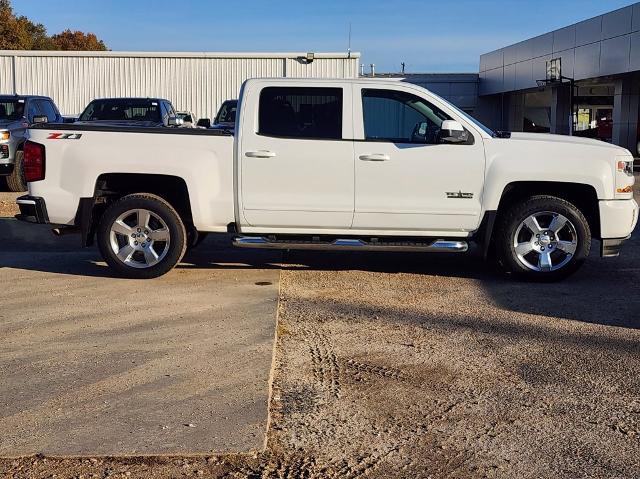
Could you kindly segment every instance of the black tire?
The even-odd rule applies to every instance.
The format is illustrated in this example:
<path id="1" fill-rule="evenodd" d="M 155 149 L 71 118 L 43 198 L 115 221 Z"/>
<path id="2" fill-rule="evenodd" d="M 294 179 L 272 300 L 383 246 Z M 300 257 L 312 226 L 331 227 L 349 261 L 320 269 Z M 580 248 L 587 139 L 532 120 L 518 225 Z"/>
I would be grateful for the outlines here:
<path id="1" fill-rule="evenodd" d="M 145 193 L 137 193 L 123 197 L 109 206 L 100 219 L 97 231 L 97 243 L 102 256 L 107 263 L 118 276 L 136 279 L 149 279 L 161 276 L 168 272 L 181 260 L 185 253 L 187 245 L 187 236 L 184 224 L 176 210 L 164 199 L 156 195 Z M 112 246 L 112 237 L 111 233 L 112 227 L 118 218 L 131 210 L 147 210 L 162 221 L 166 225 L 169 241 L 158 243 L 163 245 L 163 255 L 158 262 L 150 266 L 133 267 L 126 264 L 117 255 Z M 120 236 L 116 241 L 123 242 L 125 236 Z"/>
<path id="2" fill-rule="evenodd" d="M 23 151 L 17 151 L 15 154 L 14 168 L 12 173 L 8 176 L 6 178 L 7 185 L 10 191 L 15 192 L 22 192 L 27 190 L 27 185 L 24 174 L 23 155 Z"/>
<path id="3" fill-rule="evenodd" d="M 561 198 L 550 196 L 533 196 L 510 207 L 500 215 L 494 236 L 495 240 L 497 257 L 503 269 L 523 279 L 538 281 L 557 281 L 565 278 L 577 271 L 589 255 L 591 244 L 591 233 L 587 219 L 576 206 Z M 568 220 L 565 227 L 556 233 L 548 229 L 555 215 Z M 536 217 L 536 222 L 542 229 L 540 238 L 526 224 L 532 216 Z M 525 246 L 523 250 L 516 252 L 516 244 Z M 537 248 L 528 253 L 523 254 L 529 247 Z M 543 255 L 552 261 L 540 261 Z M 573 252 L 568 254 L 565 249 Z M 543 223 L 548 218 L 549 223 Z M 537 257 L 538 263 L 534 263 Z M 536 267 L 540 270 L 531 269 Z"/>

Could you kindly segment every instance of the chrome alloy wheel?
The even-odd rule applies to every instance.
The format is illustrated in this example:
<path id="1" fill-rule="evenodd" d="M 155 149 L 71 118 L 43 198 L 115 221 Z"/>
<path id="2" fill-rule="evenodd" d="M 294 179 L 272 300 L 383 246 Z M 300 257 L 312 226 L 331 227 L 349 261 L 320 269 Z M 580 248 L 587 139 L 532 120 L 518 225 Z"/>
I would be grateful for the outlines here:
<path id="1" fill-rule="evenodd" d="M 558 213 L 546 211 L 532 214 L 522 221 L 515 233 L 513 239 L 513 247 L 519 262 L 528 269 L 538 272 L 549 272 L 558 270 L 570 262 L 578 247 L 578 237 L 575 227 L 568 218 Z"/>
<path id="2" fill-rule="evenodd" d="M 170 233 L 166 224 L 157 214 L 145 209 L 131 209 L 122 214 L 111 224 L 109 240 L 113 252 L 121 262 L 130 267 L 137 268 L 149 268 L 160 262 L 166 255 L 169 249 L 170 241 Z"/>

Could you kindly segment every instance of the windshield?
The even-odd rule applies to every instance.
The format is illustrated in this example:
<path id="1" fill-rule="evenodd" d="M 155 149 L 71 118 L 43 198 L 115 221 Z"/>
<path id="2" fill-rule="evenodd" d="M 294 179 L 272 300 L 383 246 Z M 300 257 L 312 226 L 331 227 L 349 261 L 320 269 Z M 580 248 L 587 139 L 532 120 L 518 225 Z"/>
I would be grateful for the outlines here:
<path id="1" fill-rule="evenodd" d="M 492 130 L 470 115 L 448 101 L 441 97 L 438 98 L 444 102 L 462 116 L 467 120 L 472 123 L 490 136 L 494 137 L 496 136 L 496 132 Z"/>
<path id="2" fill-rule="evenodd" d="M 216 119 L 215 123 L 235 123 L 236 112 L 237 108 L 237 100 L 225 101 L 220 109 L 220 110 Z"/>
<path id="3" fill-rule="evenodd" d="M 0 120 L 5 120 L 16 121 L 22 119 L 24 116 L 24 109 L 25 105 L 24 101 L 4 99 L 0 99 Z"/>
<path id="4" fill-rule="evenodd" d="M 161 118 L 160 107 L 158 102 L 146 100 L 126 99 L 118 99 L 114 100 L 96 100 L 90 103 L 80 117 L 78 121 L 145 121 L 160 122 Z"/>

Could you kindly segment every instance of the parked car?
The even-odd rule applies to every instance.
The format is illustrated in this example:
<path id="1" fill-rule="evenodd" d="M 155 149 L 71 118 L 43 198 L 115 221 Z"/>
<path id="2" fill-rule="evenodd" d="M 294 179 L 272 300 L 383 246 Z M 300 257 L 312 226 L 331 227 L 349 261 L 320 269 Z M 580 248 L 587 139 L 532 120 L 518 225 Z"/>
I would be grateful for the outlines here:
<path id="1" fill-rule="evenodd" d="M 181 119 L 183 123 L 182 126 L 188 128 L 196 128 L 198 123 L 198 119 L 192 112 L 188 111 L 178 111 L 177 114 L 177 118 Z"/>
<path id="2" fill-rule="evenodd" d="M 83 245 L 90 245 L 95 237 L 104 260 L 120 275 L 136 278 L 154 278 L 174 268 L 198 232 L 232 233 L 234 246 L 253 248 L 464 253 L 473 242 L 482 257 L 496 256 L 505 270 L 529 279 L 556 280 L 575 272 L 589 255 L 592 239 L 600 240 L 602 257 L 616 256 L 638 221 L 638 205 L 633 198 L 633 157 L 626 149 L 595 140 L 553 135 L 494 132 L 443 99 L 417 85 L 381 80 L 251 79 L 242 86 L 238 126 L 235 136 L 224 130 L 160 129 L 122 133 L 110 128 L 83 125 L 37 126 L 30 130 L 24 153 L 30 194 L 17 199 L 22 220 L 60 225 L 58 233 L 80 231 Z"/>
<path id="3" fill-rule="evenodd" d="M 94 125 L 132 127 L 159 127 L 180 126 L 182 121 L 178 119 L 175 109 L 169 100 L 157 98 L 106 98 L 93 100 L 85 109 L 75 124 L 80 125 Z"/>
<path id="4" fill-rule="evenodd" d="M 38 122 L 60 123 L 62 119 L 58 109 L 52 99 L 44 96 L 22 95 L 0 95 L 0 176 L 5 176 L 8 187 L 12 192 L 25 191 L 27 187 L 24 177 L 23 162 L 23 145 L 25 141 L 26 132 L 29 125 Z"/>
<path id="5" fill-rule="evenodd" d="M 237 98 L 232 100 L 227 100 L 223 102 L 214 119 L 214 124 L 210 127 L 216 129 L 222 129 L 232 131 L 235 129 L 236 114 L 238 102 Z"/>

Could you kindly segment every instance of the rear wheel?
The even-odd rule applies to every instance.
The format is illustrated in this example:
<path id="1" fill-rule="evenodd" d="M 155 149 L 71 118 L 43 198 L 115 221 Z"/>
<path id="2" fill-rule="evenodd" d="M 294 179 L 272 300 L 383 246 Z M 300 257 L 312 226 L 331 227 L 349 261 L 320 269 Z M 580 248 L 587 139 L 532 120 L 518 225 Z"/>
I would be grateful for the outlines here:
<path id="1" fill-rule="evenodd" d="M 101 254 L 110 267 L 120 276 L 139 279 L 155 278 L 164 274 L 173 268 L 182 258 L 186 250 L 187 238 L 185 227 L 176 210 L 165 200 L 155 195 L 147 194 L 133 194 L 124 197 L 111 205 L 104 213 L 98 226 L 97 241 Z"/>
<path id="2" fill-rule="evenodd" d="M 496 233 L 498 258 L 505 269 L 522 277 L 535 280 L 557 280 L 565 278 L 577 270 L 590 253 L 591 235 L 588 223 L 583 214 L 572 204 L 560 198 L 548 196 L 535 196 L 513 206 L 502 215 Z"/>
<path id="3" fill-rule="evenodd" d="M 14 168 L 12 174 L 6 177 L 7 187 L 13 192 L 22 192 L 27 190 L 27 185 L 26 180 L 24 175 L 23 156 L 23 152 L 18 150 L 15 154 Z"/>

